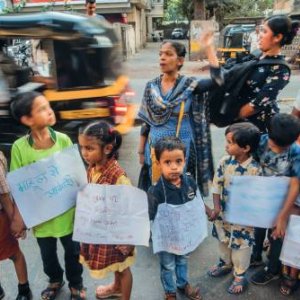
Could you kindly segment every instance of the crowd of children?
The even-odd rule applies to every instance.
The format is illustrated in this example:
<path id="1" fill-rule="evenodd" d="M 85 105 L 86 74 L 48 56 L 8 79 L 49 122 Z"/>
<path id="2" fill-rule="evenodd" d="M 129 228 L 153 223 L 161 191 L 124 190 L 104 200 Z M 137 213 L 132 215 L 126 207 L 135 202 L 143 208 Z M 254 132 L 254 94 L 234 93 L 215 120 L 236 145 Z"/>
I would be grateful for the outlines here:
<path id="1" fill-rule="evenodd" d="M 299 192 L 300 164 L 300 146 L 295 142 L 300 133 L 300 122 L 296 117 L 286 114 L 278 114 L 273 117 L 268 134 L 261 135 L 257 127 L 247 122 L 233 124 L 225 130 L 227 155 L 221 159 L 216 170 L 213 182 L 213 210 L 206 205 L 206 213 L 209 220 L 213 222 L 213 236 L 219 240 L 219 261 L 207 271 L 210 277 L 224 276 L 233 270 L 234 279 L 228 289 L 228 293 L 239 294 L 243 292 L 247 284 L 246 274 L 250 265 L 259 265 L 262 260 L 263 243 L 266 237 L 266 229 L 242 226 L 228 223 L 224 218 L 231 176 L 259 175 L 264 176 L 287 176 L 291 178 L 288 192 L 283 206 L 269 235 L 270 250 L 268 266 L 250 279 L 255 284 L 265 284 L 279 276 L 281 269 L 279 257 L 289 216 L 292 212 L 299 215 L 299 208 L 295 205 Z M 54 300 L 64 284 L 63 276 L 64 272 L 58 261 L 56 244 L 59 238 L 65 253 L 65 270 L 72 300 L 87 299 L 82 277 L 82 264 L 88 268 L 93 277 L 102 278 L 109 272 L 114 272 L 114 282 L 110 285 L 96 287 L 96 297 L 101 300 L 115 295 L 124 300 L 130 299 L 133 281 L 130 266 L 135 262 L 136 252 L 134 245 L 108 245 L 80 244 L 72 240 L 75 207 L 63 214 L 33 228 L 33 232 L 39 246 L 44 270 L 49 279 L 49 284 L 41 293 L 41 299 Z M 13 145 L 11 155 L 11 170 L 15 170 L 42 159 L 71 145 L 69 137 L 50 128 L 55 124 L 55 116 L 46 98 L 38 93 L 29 91 L 12 103 L 12 112 L 16 120 L 29 127 L 30 132 L 16 141 Z M 197 199 L 197 185 L 191 176 L 185 174 L 186 156 L 185 146 L 177 137 L 167 137 L 159 140 L 155 147 L 156 158 L 161 175 L 157 183 L 149 189 L 148 194 L 150 220 L 155 220 L 160 205 L 166 203 L 173 206 L 184 205 Z M 118 152 L 122 142 L 121 135 L 105 122 L 95 122 L 80 128 L 78 140 L 82 157 L 88 166 L 87 173 L 88 182 L 108 185 L 131 184 L 125 172 L 117 162 Z M 28 280 L 25 259 L 18 245 L 17 238 L 25 236 L 25 226 L 17 207 L 12 201 L 6 179 L 6 161 L 1 153 L 0 160 L 0 260 L 9 259 L 13 261 L 19 282 L 17 300 L 27 300 L 32 298 Z M 163 251 L 158 254 L 160 265 L 160 277 L 165 294 L 164 298 L 168 300 L 176 300 L 176 291 L 182 292 L 187 298 L 197 300 L 201 299 L 200 290 L 189 285 L 188 274 L 188 256 Z M 286 266 L 280 289 L 281 293 L 287 295 L 294 291 L 297 283 L 298 269 Z M 0 285 L 0 299 L 4 298 L 4 291 Z"/>

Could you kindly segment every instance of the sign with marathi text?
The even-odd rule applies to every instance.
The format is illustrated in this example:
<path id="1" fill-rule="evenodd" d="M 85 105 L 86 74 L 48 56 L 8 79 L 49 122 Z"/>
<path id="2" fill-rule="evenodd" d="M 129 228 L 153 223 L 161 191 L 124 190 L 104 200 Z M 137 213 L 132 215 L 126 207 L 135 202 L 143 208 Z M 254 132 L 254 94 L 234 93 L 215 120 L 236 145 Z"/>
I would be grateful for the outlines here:
<path id="1" fill-rule="evenodd" d="M 289 187 L 289 178 L 285 177 L 274 177 L 252 176 L 232 176 L 232 183 L 230 187 L 229 198 L 226 208 L 225 217 L 227 222 L 234 224 L 266 228 L 272 228 L 279 212 L 282 207 L 284 201 Z"/>
<path id="2" fill-rule="evenodd" d="M 78 193 L 76 207 L 74 231 L 73 232 L 73 240 L 85 243 L 94 244 L 115 244 L 138 245 L 148 246 L 150 235 L 150 224 L 148 212 L 148 207 L 147 194 L 143 191 L 137 188 L 127 185 L 111 185 L 89 184 Z"/>
<path id="3" fill-rule="evenodd" d="M 196 198 L 181 205 L 173 205 L 166 203 L 159 204 L 155 218 L 152 227 L 152 231 L 153 249 L 154 253 L 164 251 L 178 255 L 185 255 L 195 250 L 208 234 L 207 225 L 207 219 L 205 211 L 205 207 L 201 196 L 198 190 Z"/>
<path id="4" fill-rule="evenodd" d="M 7 179 L 14 199 L 25 223 L 28 228 L 35 226 L 53 218 L 63 213 L 75 205 L 77 192 L 81 188 L 87 184 L 87 178 L 86 171 L 78 150 L 78 146 L 72 146 L 50 156 L 37 162 L 8 173 Z"/>

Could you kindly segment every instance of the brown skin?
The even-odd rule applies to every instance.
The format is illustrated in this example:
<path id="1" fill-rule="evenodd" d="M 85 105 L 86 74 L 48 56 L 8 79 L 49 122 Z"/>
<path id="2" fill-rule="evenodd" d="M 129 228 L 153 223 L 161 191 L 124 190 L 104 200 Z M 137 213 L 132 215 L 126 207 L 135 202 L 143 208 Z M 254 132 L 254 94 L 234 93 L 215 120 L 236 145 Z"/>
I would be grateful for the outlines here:
<path id="1" fill-rule="evenodd" d="M 19 249 L 17 253 L 9 259 L 13 261 L 17 277 L 20 284 L 24 284 L 28 282 L 27 268 L 25 258 L 23 254 L 20 249 Z M 8 217 L 10 222 L 12 222 L 14 214 L 14 210 L 15 210 L 14 206 L 9 194 L 3 194 L 1 195 L 0 196 L 0 202 L 3 207 L 4 210 Z"/>
<path id="2" fill-rule="evenodd" d="M 160 69 L 162 73 L 161 82 L 162 92 L 165 94 L 174 87 L 176 80 L 179 75 L 179 69 L 183 66 L 184 62 L 184 57 L 179 57 L 174 49 L 170 43 L 166 43 L 162 45 L 159 54 L 159 59 Z M 211 66 L 218 67 L 219 65 L 217 57 L 215 51 L 213 41 L 213 33 L 208 31 L 204 31 L 201 36 L 199 42 L 206 55 Z M 144 164 L 144 154 L 147 137 L 141 135 L 140 137 L 138 151 L 140 164 Z"/>
<path id="3" fill-rule="evenodd" d="M 81 154 L 86 163 L 90 166 L 95 166 L 99 170 L 107 161 L 109 155 L 113 149 L 113 145 L 111 144 L 103 145 L 96 137 L 80 134 L 78 138 Z M 121 291 L 122 295 L 121 300 L 129 300 L 130 298 L 132 287 L 132 276 L 130 268 L 128 268 L 121 272 L 115 272 L 114 281 L 112 284 L 105 286 L 100 286 L 96 289 L 96 293 L 101 294 L 105 291 Z M 134 250 L 134 246 L 130 245 L 117 245 L 115 248 L 120 251 L 123 255 L 127 255 Z"/>
<path id="4" fill-rule="evenodd" d="M 94 3 L 86 3 L 86 15 L 89 16 L 96 16 L 96 2 Z"/>
<path id="5" fill-rule="evenodd" d="M 268 22 L 265 22 L 262 26 L 262 28 L 259 35 L 259 49 L 263 52 L 262 57 L 267 56 L 272 56 L 280 54 L 281 50 L 281 46 L 280 43 L 283 37 L 283 35 L 282 34 L 274 35 L 274 34 L 268 25 Z M 256 113 L 255 109 L 249 104 L 245 104 L 241 109 L 239 113 L 239 118 L 246 118 Z"/>

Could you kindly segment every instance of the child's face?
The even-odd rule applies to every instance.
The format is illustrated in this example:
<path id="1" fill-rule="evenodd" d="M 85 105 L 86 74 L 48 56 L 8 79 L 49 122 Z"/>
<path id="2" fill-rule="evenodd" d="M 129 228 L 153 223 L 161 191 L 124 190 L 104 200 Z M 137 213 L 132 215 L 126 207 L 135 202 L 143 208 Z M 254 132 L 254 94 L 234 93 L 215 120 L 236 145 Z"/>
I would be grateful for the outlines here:
<path id="1" fill-rule="evenodd" d="M 178 149 L 177 149 L 170 151 L 166 150 L 162 152 L 160 159 L 158 163 L 160 167 L 162 175 L 163 175 L 166 180 L 172 183 L 176 183 L 182 174 L 184 169 L 185 163 L 185 159 L 183 151 Z"/>
<path id="2" fill-rule="evenodd" d="M 91 166 L 96 164 L 102 161 L 103 159 L 103 148 L 99 143 L 98 139 L 94 137 L 87 136 L 82 134 L 80 134 L 78 138 L 81 154 L 84 160 L 87 164 Z"/>
<path id="3" fill-rule="evenodd" d="M 43 96 L 39 96 L 34 99 L 32 106 L 31 115 L 29 116 L 23 116 L 21 119 L 22 123 L 32 128 L 44 128 L 49 126 L 53 126 L 56 122 L 56 118 L 54 113 L 50 105 L 48 100 Z"/>
<path id="4" fill-rule="evenodd" d="M 228 154 L 237 158 L 242 156 L 248 153 L 250 149 L 249 149 L 250 147 L 248 146 L 244 148 L 239 146 L 234 140 L 233 138 L 233 134 L 234 133 L 230 132 L 226 134 L 226 151 Z"/>

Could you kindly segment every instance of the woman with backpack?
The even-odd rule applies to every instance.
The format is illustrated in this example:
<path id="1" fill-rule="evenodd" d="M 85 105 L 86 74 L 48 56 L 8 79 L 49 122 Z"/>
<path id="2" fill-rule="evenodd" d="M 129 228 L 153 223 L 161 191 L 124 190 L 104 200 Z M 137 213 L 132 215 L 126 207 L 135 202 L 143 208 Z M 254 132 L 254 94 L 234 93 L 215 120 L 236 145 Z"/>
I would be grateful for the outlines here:
<path id="1" fill-rule="evenodd" d="M 260 29 L 258 45 L 261 52 L 259 59 L 278 61 L 278 63 L 261 65 L 254 71 L 250 75 L 247 79 L 245 84 L 240 92 L 239 97 L 243 105 L 239 112 L 239 119 L 246 120 L 256 125 L 262 132 L 267 133 L 269 123 L 272 116 L 280 111 L 276 99 L 280 91 L 288 84 L 290 77 L 290 69 L 286 65 L 279 63 L 280 59 L 285 59 L 281 54 L 282 46 L 291 44 L 299 28 L 299 21 L 293 21 L 285 15 L 274 15 L 265 19 Z"/>
<path id="2" fill-rule="evenodd" d="M 163 42 L 160 48 L 159 59 L 160 67 L 162 74 L 147 83 L 138 116 L 144 122 L 142 127 L 138 151 L 140 163 L 144 166 L 140 176 L 139 187 L 147 190 L 149 186 L 156 182 L 160 175 L 155 161 L 154 148 L 155 144 L 161 137 L 168 136 L 177 136 L 183 141 L 186 147 L 187 170 L 194 176 L 202 193 L 207 195 L 208 191 L 208 181 L 212 178 L 213 170 L 209 124 L 207 110 L 207 103 L 205 95 L 206 91 L 222 83 L 222 75 L 215 52 L 213 44 L 213 33 L 206 32 L 202 34 L 201 41 L 199 41 L 201 48 L 205 51 L 211 66 L 211 79 L 204 79 L 200 80 L 180 74 L 180 69 L 183 67 L 186 50 L 184 45 L 175 41 L 169 41 Z"/>

